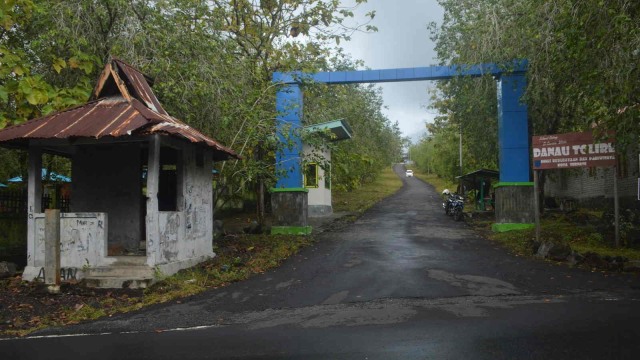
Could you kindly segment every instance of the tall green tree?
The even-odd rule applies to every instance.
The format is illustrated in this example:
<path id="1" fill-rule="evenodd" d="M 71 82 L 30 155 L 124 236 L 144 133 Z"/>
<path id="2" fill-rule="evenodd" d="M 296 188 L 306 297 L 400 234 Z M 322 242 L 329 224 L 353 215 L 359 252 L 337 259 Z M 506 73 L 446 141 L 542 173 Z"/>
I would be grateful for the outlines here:
<path id="1" fill-rule="evenodd" d="M 541 0 L 534 1 L 514 0 L 439 0 L 445 11 L 444 22 L 439 28 L 433 27 L 433 35 L 441 64 L 470 64 L 490 62 L 506 63 L 513 59 L 529 59 L 528 79 L 529 84 L 524 101 L 528 104 L 532 129 L 535 135 L 592 129 L 616 130 L 618 146 L 622 151 L 628 146 L 637 144 L 640 131 L 636 125 L 640 110 L 638 92 L 640 88 L 639 76 L 640 52 L 640 5 L 637 1 L 623 0 L 595 1 L 561 0 L 557 1 Z M 452 119 L 464 125 L 475 116 L 466 115 L 463 108 L 472 103 L 485 114 L 484 109 L 490 109 L 495 100 L 489 98 L 488 86 L 474 86 L 470 92 L 464 85 L 452 87 L 451 82 L 440 84 L 434 107 L 451 111 L 456 115 Z M 490 132 L 476 132 L 469 134 L 463 133 L 464 138 L 473 143 L 487 141 Z M 459 81 L 478 84 L 473 78 Z M 451 121 L 446 121 L 452 126 L 459 125 Z"/>
<path id="2" fill-rule="evenodd" d="M 382 168 L 401 159 L 403 144 L 402 135 L 397 123 L 392 123 L 382 112 L 383 104 L 381 89 L 375 85 L 357 84 L 341 85 L 309 84 L 304 87 L 305 93 L 304 124 L 312 124 L 339 119 L 345 119 L 353 130 L 353 139 L 335 144 L 332 154 L 332 183 L 337 190 L 354 190 L 363 184 L 374 180 Z M 341 53 L 336 53 L 327 62 L 325 70 L 336 71 L 346 71 L 353 70 L 362 64 Z"/>
<path id="3" fill-rule="evenodd" d="M 50 35 L 54 27 L 48 2 L 36 2 L 29 0 L 7 0 L 0 4 L 0 128 L 11 125 L 17 125 L 29 119 L 85 102 L 89 95 L 96 58 L 77 47 L 68 45 L 66 39 Z M 0 149 L 0 180 L 17 175 L 26 175 L 26 157 L 24 153 Z"/>

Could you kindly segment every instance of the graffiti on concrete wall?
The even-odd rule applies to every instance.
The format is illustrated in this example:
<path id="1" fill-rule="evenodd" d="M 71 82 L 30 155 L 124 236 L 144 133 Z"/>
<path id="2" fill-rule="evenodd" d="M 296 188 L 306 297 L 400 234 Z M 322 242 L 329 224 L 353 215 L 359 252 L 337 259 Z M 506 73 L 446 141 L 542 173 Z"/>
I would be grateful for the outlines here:
<path id="1" fill-rule="evenodd" d="M 66 281 L 77 280 L 78 270 L 78 268 L 61 268 L 60 271 L 60 278 L 62 281 Z M 35 280 L 44 281 L 45 277 L 45 271 L 44 267 L 41 267 Z"/>
<path id="2" fill-rule="evenodd" d="M 80 268 L 87 264 L 95 265 L 101 263 L 105 255 L 104 247 L 107 241 L 106 222 L 106 213 L 62 213 L 60 221 L 60 251 L 61 265 L 66 268 Z M 35 230 L 35 266 L 44 266 L 45 249 L 44 238 L 44 214 L 37 214 L 34 222 Z"/>

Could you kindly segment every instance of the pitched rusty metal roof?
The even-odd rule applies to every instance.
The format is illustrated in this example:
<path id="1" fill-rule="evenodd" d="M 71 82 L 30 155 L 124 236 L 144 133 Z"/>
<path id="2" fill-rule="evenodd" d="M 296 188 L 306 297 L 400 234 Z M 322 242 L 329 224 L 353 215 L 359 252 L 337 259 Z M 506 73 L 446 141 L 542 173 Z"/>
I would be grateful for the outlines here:
<path id="1" fill-rule="evenodd" d="M 6 128 L 0 131 L 0 144 L 5 143 L 25 147 L 28 139 L 64 139 L 84 137 L 89 138 L 116 137 L 138 135 L 165 134 L 208 146 L 215 150 L 214 159 L 221 160 L 239 157 L 235 152 L 168 114 L 162 107 L 152 90 L 146 77 L 133 67 L 117 59 L 113 60 L 105 66 L 92 95 L 93 100 L 85 104 L 29 121 L 23 124 Z"/>
<path id="2" fill-rule="evenodd" d="M 168 114 L 163 108 L 153 92 L 149 83 L 152 80 L 147 78 L 146 76 L 136 69 L 120 60 L 114 58 L 113 63 L 124 75 L 123 78 L 128 82 L 127 86 L 130 90 L 132 96 L 143 102 L 147 107 L 161 114 L 168 115 Z"/>

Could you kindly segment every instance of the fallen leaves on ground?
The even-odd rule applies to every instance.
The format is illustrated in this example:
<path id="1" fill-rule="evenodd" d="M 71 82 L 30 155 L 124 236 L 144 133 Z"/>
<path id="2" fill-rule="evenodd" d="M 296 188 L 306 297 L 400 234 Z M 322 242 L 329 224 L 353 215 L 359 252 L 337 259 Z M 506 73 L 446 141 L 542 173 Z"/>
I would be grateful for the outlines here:
<path id="1" fill-rule="evenodd" d="M 99 305 L 106 299 L 112 299 L 114 304 L 127 304 L 130 296 L 142 296 L 142 290 L 122 289 L 118 290 L 88 289 L 76 284 L 62 283 L 60 294 L 49 294 L 45 285 L 41 283 L 35 283 L 23 282 L 20 276 L 0 280 L 0 334 L 11 335 L 23 335 L 30 331 L 45 327 L 70 324 L 79 322 L 71 316 L 76 312 L 86 309 L 90 304 Z"/>

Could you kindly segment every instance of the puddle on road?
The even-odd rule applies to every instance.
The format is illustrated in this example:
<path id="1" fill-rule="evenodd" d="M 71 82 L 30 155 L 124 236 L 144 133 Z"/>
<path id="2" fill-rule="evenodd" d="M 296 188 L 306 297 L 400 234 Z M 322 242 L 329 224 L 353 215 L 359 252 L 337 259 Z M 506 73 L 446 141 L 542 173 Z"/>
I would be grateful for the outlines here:
<path id="1" fill-rule="evenodd" d="M 294 284 L 295 280 L 296 279 L 290 279 L 289 281 L 283 282 L 278 283 L 275 287 L 278 290 L 285 288 L 287 288 Z"/>
<path id="2" fill-rule="evenodd" d="M 395 324 L 407 321 L 424 311 L 443 311 L 457 317 L 489 317 L 491 309 L 510 309 L 514 307 L 535 304 L 545 304 L 563 303 L 567 300 L 560 296 L 531 296 L 520 295 L 518 296 L 473 296 L 438 299 L 386 299 L 360 303 L 336 304 L 329 304 L 291 309 L 272 309 L 256 312 L 248 312 L 240 314 L 219 314 L 225 321 L 215 326 L 245 325 L 252 330 L 262 329 L 285 325 L 292 325 L 307 328 L 323 328 L 335 326 L 354 326 Z M 342 297 L 346 294 L 339 293 L 334 295 L 335 299 L 328 298 L 325 303 Z"/>
<path id="3" fill-rule="evenodd" d="M 517 295 L 521 293 L 516 290 L 515 286 L 507 282 L 498 279 L 487 277 L 472 275 L 459 275 L 440 270 L 433 269 L 431 270 L 427 270 L 428 276 L 433 279 L 445 282 L 452 286 L 460 288 L 469 292 L 470 295 L 486 296 L 505 295 Z"/>
<path id="4" fill-rule="evenodd" d="M 341 303 L 348 296 L 349 292 L 350 291 L 342 291 L 332 295 L 328 298 L 321 304 L 326 305 L 333 305 Z"/>
<path id="5" fill-rule="evenodd" d="M 399 323 L 404 321 L 415 315 L 417 311 L 411 307 L 397 302 L 388 301 L 383 303 L 379 302 L 359 304 L 346 304 L 324 305 L 293 309 L 271 309 L 259 312 L 244 313 L 238 316 L 233 315 L 225 319 L 225 324 L 246 324 L 250 330 L 255 330 L 285 325 L 295 325 L 305 328 L 324 328 L 334 326 L 347 326 L 380 325 Z"/>

